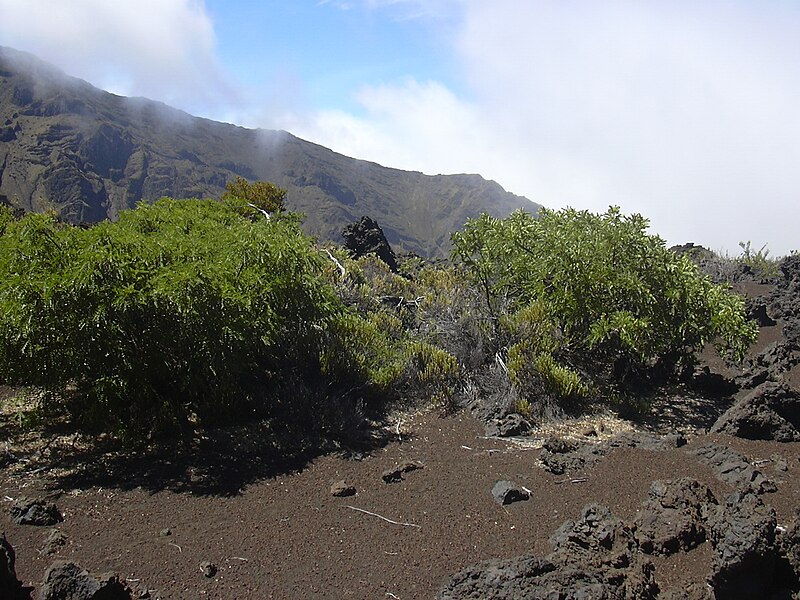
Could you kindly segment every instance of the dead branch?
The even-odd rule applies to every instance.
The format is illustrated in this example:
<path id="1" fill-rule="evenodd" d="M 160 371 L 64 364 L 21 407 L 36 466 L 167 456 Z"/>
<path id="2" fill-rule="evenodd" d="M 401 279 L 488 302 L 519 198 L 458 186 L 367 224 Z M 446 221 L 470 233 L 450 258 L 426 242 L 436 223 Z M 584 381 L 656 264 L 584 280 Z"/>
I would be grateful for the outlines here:
<path id="1" fill-rule="evenodd" d="M 587 478 L 583 477 L 584 478 L 569 479 L 553 482 L 557 485 L 568 483 L 576 484 L 577 483 L 583 483 L 587 481 Z"/>
<path id="2" fill-rule="evenodd" d="M 252 203 L 248 203 L 248 206 L 260 212 L 268 221 L 271 220 L 270 214 L 265 210 L 258 207 Z"/>
<path id="3" fill-rule="evenodd" d="M 340 261 L 337 260 L 331 252 L 327 249 L 323 249 L 323 250 L 339 269 L 341 277 L 344 278 L 347 274 L 346 270 L 343 266 Z"/>
<path id="4" fill-rule="evenodd" d="M 382 515 L 349 505 L 345 506 L 347 508 L 373 516 L 392 524 L 403 526 L 421 528 L 421 526 L 416 524 L 396 521 L 383 516 Z"/>
<path id="5" fill-rule="evenodd" d="M 174 543 L 170 542 L 169 541 L 169 545 L 176 547 L 179 551 L 181 554 L 182 552 L 182 548 L 178 545 Z"/>

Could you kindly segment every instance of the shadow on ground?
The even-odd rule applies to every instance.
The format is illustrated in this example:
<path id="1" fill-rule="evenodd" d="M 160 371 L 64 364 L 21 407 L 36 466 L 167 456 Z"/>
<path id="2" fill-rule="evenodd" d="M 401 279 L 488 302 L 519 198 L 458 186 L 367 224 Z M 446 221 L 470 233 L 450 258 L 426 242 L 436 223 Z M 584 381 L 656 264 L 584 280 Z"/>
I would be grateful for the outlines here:
<path id="1" fill-rule="evenodd" d="M 64 490 L 100 487 L 124 490 L 141 488 L 151 493 L 167 490 L 195 495 L 232 496 L 242 493 L 248 485 L 284 474 L 302 470 L 316 457 L 333 451 L 357 458 L 387 444 L 392 435 L 383 429 L 374 428 L 361 431 L 359 436 L 344 443 L 320 437 L 294 436 L 285 431 L 276 433 L 267 422 L 244 426 L 213 430 L 189 442 L 172 441 L 141 449 L 126 448 L 118 442 L 105 439 L 95 440 L 52 433 L 49 442 L 45 436 L 34 450 L 14 458 L 25 465 L 20 473 L 25 476 L 48 470 L 52 488 Z"/>

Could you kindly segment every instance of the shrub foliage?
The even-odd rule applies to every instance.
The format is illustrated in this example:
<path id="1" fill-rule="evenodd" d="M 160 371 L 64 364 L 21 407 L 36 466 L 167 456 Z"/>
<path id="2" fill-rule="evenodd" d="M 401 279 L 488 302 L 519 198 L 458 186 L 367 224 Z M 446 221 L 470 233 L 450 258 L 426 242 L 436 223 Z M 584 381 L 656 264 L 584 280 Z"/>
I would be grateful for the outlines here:
<path id="1" fill-rule="evenodd" d="M 508 345 L 509 373 L 516 385 L 528 394 L 545 393 L 561 398 L 585 395 L 598 386 L 634 383 L 657 370 L 671 372 L 703 344 L 713 340 L 721 351 L 740 358 L 756 335 L 755 324 L 746 319 L 742 298 L 704 277 L 692 262 L 669 251 L 661 238 L 647 234 L 648 221 L 639 215 L 626 216 L 613 206 L 604 215 L 570 209 L 558 211 L 542 209 L 537 218 L 519 210 L 503 220 L 484 215 L 467 223 L 465 229 L 453 236 L 454 258 L 464 266 L 484 297 L 485 306 L 495 323 L 494 334 L 499 346 Z"/>

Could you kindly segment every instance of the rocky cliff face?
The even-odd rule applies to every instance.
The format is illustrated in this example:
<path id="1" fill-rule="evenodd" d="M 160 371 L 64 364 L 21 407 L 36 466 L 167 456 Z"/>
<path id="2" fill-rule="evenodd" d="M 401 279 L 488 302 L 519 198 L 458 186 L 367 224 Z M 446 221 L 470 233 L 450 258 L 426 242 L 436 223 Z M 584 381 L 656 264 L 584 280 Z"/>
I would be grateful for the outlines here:
<path id="1" fill-rule="evenodd" d="M 287 208 L 306 213 L 306 231 L 325 239 L 339 240 L 342 227 L 366 214 L 376 219 L 382 226 L 391 245 L 431 257 L 446 253 L 451 232 L 461 227 L 466 219 L 485 211 L 501 217 L 520 206 L 535 212 L 538 205 L 503 190 L 498 184 L 476 175 L 431 176 L 388 168 L 344 156 L 281 131 L 252 130 L 195 117 L 148 99 L 118 97 L 71 77 L 27 54 L 0 46 L 0 200 L 32 212 L 55 208 L 66 220 L 93 222 L 116 216 L 139 201 L 163 197 L 220 197 L 226 182 L 238 176 L 271 181 L 287 189 Z"/>

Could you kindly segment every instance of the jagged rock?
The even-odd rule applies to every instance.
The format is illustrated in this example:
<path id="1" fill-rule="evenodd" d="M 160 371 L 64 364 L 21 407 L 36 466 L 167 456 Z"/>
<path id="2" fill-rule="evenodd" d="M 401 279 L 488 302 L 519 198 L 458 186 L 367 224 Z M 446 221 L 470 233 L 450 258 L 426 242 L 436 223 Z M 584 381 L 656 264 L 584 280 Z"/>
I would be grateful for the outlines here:
<path id="1" fill-rule="evenodd" d="M 11 518 L 15 524 L 20 525 L 51 526 L 63 521 L 63 517 L 58 509 L 54 504 L 43 499 L 30 499 L 26 497 L 20 497 L 12 506 L 10 510 Z"/>
<path id="2" fill-rule="evenodd" d="M 786 525 L 776 525 L 776 544 L 780 558 L 778 566 L 778 580 L 785 583 L 788 588 L 796 591 L 800 591 L 800 508 L 795 508 L 795 518 Z"/>
<path id="3" fill-rule="evenodd" d="M 509 481 L 502 480 L 495 483 L 491 492 L 493 497 L 496 502 L 502 505 L 507 505 L 515 502 L 528 500 L 530 496 L 529 492 Z"/>
<path id="4" fill-rule="evenodd" d="M 747 298 L 746 305 L 747 317 L 756 321 L 759 327 L 765 327 L 777 325 L 777 322 L 769 316 L 766 302 L 764 298 L 760 297 Z"/>
<path id="5" fill-rule="evenodd" d="M 764 504 L 760 497 L 750 492 L 736 492 L 727 499 L 724 507 L 720 507 L 709 517 L 709 538 L 714 549 L 711 573 L 707 579 L 718 598 L 737 600 L 754 600 L 768 597 L 776 587 L 777 550 L 775 545 L 776 519 L 774 510 Z"/>
<path id="6" fill-rule="evenodd" d="M 396 467 L 387 470 L 382 473 L 382 478 L 385 483 L 393 483 L 401 481 L 403 478 L 403 474 L 424 468 L 424 464 L 417 461 L 408 461 Z"/>
<path id="7" fill-rule="evenodd" d="M 59 549 L 65 545 L 67 541 L 67 536 L 57 529 L 52 529 L 45 540 L 41 553 L 47 555 L 51 555 L 57 553 Z"/>
<path id="8" fill-rule="evenodd" d="M 511 413 L 500 419 L 493 419 L 485 425 L 485 435 L 491 437 L 505 437 L 526 435 L 531 429 L 530 423 L 517 413 Z"/>
<path id="9" fill-rule="evenodd" d="M 330 492 L 332 496 L 339 497 L 345 497 L 352 496 L 356 494 L 356 489 L 354 486 L 347 484 L 345 480 L 341 480 L 335 482 L 331 485 Z"/>
<path id="10" fill-rule="evenodd" d="M 641 550 L 647 554 L 668 556 L 678 552 L 691 550 L 706 540 L 706 532 L 704 518 L 711 506 L 716 506 L 717 502 L 710 489 L 694 479 L 684 478 L 671 481 L 656 481 L 651 484 L 648 500 L 644 502 L 634 522 L 634 536 Z"/>
<path id="11" fill-rule="evenodd" d="M 635 542 L 632 531 L 606 507 L 598 504 L 590 504 L 583 508 L 580 518 L 575 521 L 569 520 L 562 524 L 550 538 L 550 542 L 554 550 L 547 558 L 552 561 L 565 564 L 576 563 L 601 568 L 624 569 L 630 566 L 632 553 L 635 547 Z"/>
<path id="12" fill-rule="evenodd" d="M 712 427 L 711 431 L 751 439 L 773 440 L 783 442 L 800 441 L 800 393 L 780 384 L 766 382 L 758 387 L 750 394 L 735 404 L 722 415 Z"/>
<path id="13" fill-rule="evenodd" d="M 701 462 L 710 466 L 720 480 L 741 490 L 751 490 L 757 493 L 764 493 L 775 491 L 774 483 L 765 477 L 761 472 L 748 462 L 746 458 L 731 448 L 717 444 L 706 444 L 690 451 L 692 455 L 696 456 Z"/>
<path id="14" fill-rule="evenodd" d="M 350 251 L 352 255 L 356 258 L 370 254 L 374 254 L 381 260 L 388 265 L 393 272 L 397 272 L 398 266 L 395 254 L 378 223 L 368 216 L 363 216 L 359 221 L 347 225 L 342 232 L 346 248 Z"/>
<path id="15" fill-rule="evenodd" d="M 119 580 L 116 575 L 101 575 L 97 577 L 91 575 L 77 563 L 64 561 L 56 561 L 45 572 L 44 580 L 40 589 L 40 600 L 130 600 L 132 596 L 129 588 Z"/>
<path id="16" fill-rule="evenodd" d="M 30 600 L 31 596 L 31 589 L 23 586 L 21 581 L 19 581 L 16 574 L 15 565 L 16 556 L 13 548 L 6 538 L 4 534 L 0 534 L 0 598 L 11 600 Z"/>
<path id="17" fill-rule="evenodd" d="M 535 588 L 544 576 L 555 571 L 557 567 L 552 563 L 532 555 L 507 559 L 495 559 L 484 561 L 466 568 L 452 576 L 436 596 L 438 600 L 484 599 L 489 600 L 516 600 L 520 598 L 538 598 L 531 593 L 531 587 Z"/>

